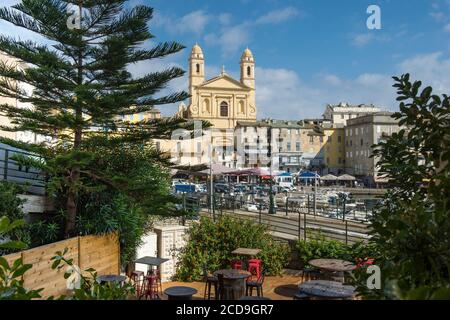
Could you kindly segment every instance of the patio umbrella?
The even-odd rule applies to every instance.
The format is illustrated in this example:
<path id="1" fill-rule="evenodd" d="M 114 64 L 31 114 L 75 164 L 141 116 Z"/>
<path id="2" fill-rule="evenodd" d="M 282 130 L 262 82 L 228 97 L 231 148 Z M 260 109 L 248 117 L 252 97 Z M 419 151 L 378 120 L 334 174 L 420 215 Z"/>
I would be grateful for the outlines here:
<path id="1" fill-rule="evenodd" d="M 223 175 L 228 174 L 234 171 L 235 170 L 220 164 L 212 164 L 212 174 L 215 175 Z M 209 174 L 210 174 L 210 170 L 208 165 L 208 169 L 207 169 L 200 171 L 200 173 Z"/>
<path id="2" fill-rule="evenodd" d="M 323 181 L 334 181 L 338 180 L 338 177 L 334 175 L 330 174 L 328 174 L 320 178 Z"/>
<path id="3" fill-rule="evenodd" d="M 340 181 L 355 181 L 356 179 L 355 177 L 347 174 L 346 174 L 339 176 L 337 179 Z"/>

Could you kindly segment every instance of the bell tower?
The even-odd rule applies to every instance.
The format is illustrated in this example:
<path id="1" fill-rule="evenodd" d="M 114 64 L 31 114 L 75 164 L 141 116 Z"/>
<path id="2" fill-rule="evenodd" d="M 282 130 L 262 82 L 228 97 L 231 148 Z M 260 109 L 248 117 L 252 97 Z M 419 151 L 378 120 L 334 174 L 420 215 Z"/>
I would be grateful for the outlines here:
<path id="1" fill-rule="evenodd" d="M 189 60 L 189 92 L 191 96 L 191 102 L 192 104 L 192 99 L 194 95 L 194 87 L 202 84 L 205 80 L 205 62 L 203 53 L 201 48 L 197 43 L 192 49 L 191 54 Z"/>
<path id="2" fill-rule="evenodd" d="M 255 87 L 255 63 L 253 55 L 251 51 L 247 47 L 244 51 L 241 57 L 240 64 L 240 71 L 241 77 L 240 79 L 241 83 L 252 89 L 249 95 L 248 100 L 248 104 L 250 109 L 248 114 L 252 115 L 251 117 L 253 118 L 253 114 L 256 119 L 256 110 Z"/>

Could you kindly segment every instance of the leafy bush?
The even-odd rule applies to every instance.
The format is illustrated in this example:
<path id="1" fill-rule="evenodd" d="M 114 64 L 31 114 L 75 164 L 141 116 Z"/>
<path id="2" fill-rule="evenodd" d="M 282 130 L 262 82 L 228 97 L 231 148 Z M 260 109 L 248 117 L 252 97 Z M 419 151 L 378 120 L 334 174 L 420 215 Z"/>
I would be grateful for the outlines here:
<path id="1" fill-rule="evenodd" d="M 397 119 L 402 129 L 374 147 L 374 154 L 379 160 L 377 164 L 388 176 L 393 189 L 385 194 L 382 205 L 376 209 L 372 219 L 373 236 L 370 241 L 380 249 L 381 255 L 377 263 L 382 271 L 382 290 L 367 293 L 371 297 L 393 299 L 430 299 L 445 296 L 450 297 L 450 216 L 449 212 L 450 188 L 450 99 L 448 95 L 433 95 L 431 86 L 421 89 L 421 81 L 411 82 L 407 73 L 400 78 L 394 77 L 397 90 L 400 111 L 394 114 L 393 118 Z"/>
<path id="2" fill-rule="evenodd" d="M 17 196 L 21 190 L 17 185 L 10 183 L 1 181 L 0 184 L 0 217 L 8 217 L 10 221 L 20 220 L 24 219 L 25 215 L 22 210 L 22 205 L 24 201 Z M 30 242 L 30 234 L 28 228 L 24 225 L 13 229 L 8 232 L 8 236 L 9 240 L 20 241 L 28 246 Z M 2 255 L 17 251 L 17 249 L 11 248 L 6 249 L 0 249 L 0 255 Z"/>
<path id="3" fill-rule="evenodd" d="M 99 235 L 108 234 L 112 232 L 118 232 L 121 251 L 121 264 L 124 268 L 126 264 L 135 260 L 136 250 L 142 243 L 142 238 L 148 230 L 150 222 L 147 215 L 143 213 L 140 207 L 130 203 L 128 198 L 119 194 L 112 198 L 106 197 L 109 195 L 103 193 L 95 195 L 91 193 L 92 198 L 85 207 L 83 212 L 77 218 L 76 229 L 80 235 L 84 235 L 95 234 Z"/>
<path id="4" fill-rule="evenodd" d="M 189 238 L 187 244 L 179 253 L 179 262 L 177 266 L 177 271 L 176 278 L 183 281 L 197 281 L 201 279 L 203 267 L 213 271 L 230 266 L 230 261 L 238 257 L 230 253 L 238 247 L 257 248 L 262 250 L 257 257 L 263 261 L 263 267 L 266 271 L 266 275 L 276 275 L 281 273 L 283 267 L 287 264 L 289 256 L 289 250 L 288 246 L 277 241 L 269 234 L 266 226 L 257 224 L 250 221 L 223 216 L 216 222 L 206 217 L 201 217 L 200 222 L 192 225 L 188 232 Z"/>
<path id="5" fill-rule="evenodd" d="M 22 278 L 25 272 L 33 266 L 29 264 L 23 264 L 22 259 L 17 259 L 10 265 L 5 258 L 0 256 L 0 300 L 29 300 L 35 298 L 39 298 L 41 289 L 39 290 L 28 290 L 23 287 L 24 282 Z M 9 218 L 4 216 L 0 218 L 0 249 L 13 249 L 20 250 L 25 248 L 27 245 L 20 241 L 16 241 L 6 240 L 11 233 L 16 229 L 21 227 L 25 224 L 25 220 L 16 220 L 11 222 Z"/>
<path id="6" fill-rule="evenodd" d="M 322 258 L 327 259 L 341 259 L 356 263 L 367 258 L 374 258 L 378 255 L 375 247 L 361 242 L 350 245 L 334 240 L 327 239 L 322 235 L 318 235 L 314 238 L 306 241 L 301 239 L 297 243 L 296 248 L 298 251 L 298 256 L 301 262 L 307 267 L 309 260 Z"/>

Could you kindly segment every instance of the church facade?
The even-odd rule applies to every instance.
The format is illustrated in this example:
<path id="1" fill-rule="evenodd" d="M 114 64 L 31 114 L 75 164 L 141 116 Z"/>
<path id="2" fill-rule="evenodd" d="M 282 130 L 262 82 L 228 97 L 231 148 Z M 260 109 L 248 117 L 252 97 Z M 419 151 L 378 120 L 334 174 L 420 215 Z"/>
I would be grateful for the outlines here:
<path id="1" fill-rule="evenodd" d="M 186 119 L 203 120 L 207 120 L 217 129 L 234 129 L 238 121 L 256 121 L 256 116 L 257 112 L 255 98 L 255 63 L 253 55 L 249 49 L 245 49 L 241 57 L 240 64 L 240 80 L 234 79 L 222 70 L 221 74 L 209 80 L 205 79 L 205 58 L 202 49 L 196 44 L 193 48 L 189 60 L 189 90 L 190 96 L 189 107 L 181 106 L 179 111 Z"/>
<path id="2" fill-rule="evenodd" d="M 179 107 L 177 116 L 190 120 L 206 120 L 212 124 L 212 128 L 203 136 L 188 140 L 182 140 L 160 141 L 159 144 L 163 150 L 170 150 L 174 162 L 183 165 L 207 164 L 211 155 L 214 163 L 218 163 L 232 168 L 236 167 L 235 143 L 234 131 L 239 121 L 257 121 L 257 111 L 255 95 L 255 61 L 252 53 L 247 47 L 242 54 L 240 61 L 240 80 L 235 79 L 226 73 L 224 67 L 219 75 L 210 79 L 205 78 L 205 56 L 200 46 L 196 44 L 192 49 L 189 59 L 189 89 L 190 97 L 188 107 L 183 102 Z"/>

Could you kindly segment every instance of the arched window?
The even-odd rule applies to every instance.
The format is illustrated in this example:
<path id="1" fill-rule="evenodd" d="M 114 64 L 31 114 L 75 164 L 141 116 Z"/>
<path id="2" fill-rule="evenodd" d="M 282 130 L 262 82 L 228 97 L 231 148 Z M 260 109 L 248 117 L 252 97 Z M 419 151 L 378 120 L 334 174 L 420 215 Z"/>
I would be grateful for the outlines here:
<path id="1" fill-rule="evenodd" d="M 197 63 L 196 66 L 196 73 L 200 73 L 200 64 Z"/>
<path id="2" fill-rule="evenodd" d="M 250 77 L 251 75 L 251 68 L 249 65 L 247 68 L 247 76 Z"/>
<path id="3" fill-rule="evenodd" d="M 222 102 L 220 105 L 220 116 L 223 117 L 228 117 L 228 106 L 227 102 Z"/>

